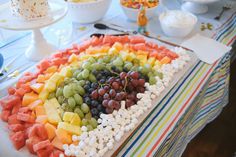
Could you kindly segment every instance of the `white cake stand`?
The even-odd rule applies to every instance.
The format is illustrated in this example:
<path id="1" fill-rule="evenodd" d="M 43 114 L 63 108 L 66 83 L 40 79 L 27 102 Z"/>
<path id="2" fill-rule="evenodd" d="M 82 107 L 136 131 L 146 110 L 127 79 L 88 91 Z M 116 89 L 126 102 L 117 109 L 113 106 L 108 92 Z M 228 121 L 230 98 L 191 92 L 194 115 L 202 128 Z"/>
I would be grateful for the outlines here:
<path id="1" fill-rule="evenodd" d="M 191 12 L 195 14 L 202 14 L 207 12 L 208 10 L 208 4 L 213 3 L 218 1 L 220 0 L 184 0 L 186 1 L 182 4 L 181 8 L 182 10 Z"/>
<path id="2" fill-rule="evenodd" d="M 56 47 L 55 46 L 48 43 L 43 36 L 42 31 L 41 33 L 40 28 L 42 28 L 57 22 L 65 16 L 67 12 L 67 5 L 63 2 L 50 1 L 49 4 L 50 6 L 50 10 L 48 16 L 46 17 L 41 18 L 29 21 L 17 18 L 18 17 L 13 16 L 10 10 L 10 3 L 7 3 L 0 6 L 0 27 L 5 29 L 18 31 L 27 30 L 32 30 L 32 39 L 30 44 L 28 48 L 25 53 L 26 56 L 29 60 L 34 61 L 38 61 L 56 51 Z"/>

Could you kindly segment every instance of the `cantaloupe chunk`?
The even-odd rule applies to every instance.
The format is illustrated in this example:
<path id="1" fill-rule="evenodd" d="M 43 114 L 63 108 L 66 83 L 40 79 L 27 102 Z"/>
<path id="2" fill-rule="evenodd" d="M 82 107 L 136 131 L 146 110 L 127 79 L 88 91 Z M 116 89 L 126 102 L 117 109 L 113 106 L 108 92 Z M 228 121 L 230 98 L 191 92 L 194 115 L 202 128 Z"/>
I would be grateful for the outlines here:
<path id="1" fill-rule="evenodd" d="M 80 135 L 81 133 L 81 128 L 78 126 L 70 124 L 66 122 L 59 122 L 58 124 L 58 128 L 60 128 L 66 131 L 71 134 L 73 134 Z"/>
<path id="2" fill-rule="evenodd" d="M 44 84 L 42 83 L 36 83 L 31 85 L 30 86 L 33 91 L 34 91 L 39 94 L 42 90 L 44 86 Z"/>
<path id="3" fill-rule="evenodd" d="M 37 116 L 36 121 L 37 123 L 46 124 L 48 121 L 47 115 L 39 115 L 41 116 Z"/>
<path id="4" fill-rule="evenodd" d="M 61 128 L 57 128 L 56 131 L 56 137 L 64 144 L 71 144 L 72 142 L 72 136 L 65 130 Z"/>
<path id="5" fill-rule="evenodd" d="M 51 141 L 53 142 L 51 142 L 54 147 L 59 149 L 62 150 L 63 150 L 63 144 L 57 136 Z"/>
<path id="6" fill-rule="evenodd" d="M 112 47 L 116 48 L 119 52 L 120 51 L 123 49 L 123 45 L 121 43 L 117 42 L 115 42 Z"/>
<path id="7" fill-rule="evenodd" d="M 23 96 L 22 105 L 23 106 L 27 106 L 31 103 L 37 100 L 39 96 L 37 96 L 39 95 L 33 92 L 29 92 L 31 93 L 27 93 Z"/>
<path id="8" fill-rule="evenodd" d="M 58 108 L 60 108 L 60 104 L 58 102 L 56 98 L 52 98 L 54 99 L 47 100 L 45 101 L 44 106 L 46 113 L 48 117 L 48 121 L 53 124 L 57 124 L 62 121 L 60 116 L 58 112 Z"/>
<path id="9" fill-rule="evenodd" d="M 46 115 L 46 110 L 45 112 L 44 106 L 38 106 L 34 108 L 36 109 L 35 110 L 36 116 L 45 115 Z"/>
<path id="10" fill-rule="evenodd" d="M 75 54 L 73 54 L 69 57 L 68 62 L 71 63 L 77 61 L 78 61 L 78 56 Z"/>
<path id="11" fill-rule="evenodd" d="M 167 64 L 171 62 L 171 59 L 169 57 L 165 56 L 165 57 L 161 59 L 160 63 L 163 64 Z"/>
<path id="12" fill-rule="evenodd" d="M 47 130 L 48 137 L 50 141 L 56 136 L 56 127 L 53 125 L 49 123 L 46 123 L 45 126 L 46 132 Z"/>
<path id="13" fill-rule="evenodd" d="M 38 106 L 42 106 L 43 105 L 43 101 L 41 99 L 37 99 L 39 100 L 36 100 L 27 106 L 32 110 L 33 110 Z"/>
<path id="14" fill-rule="evenodd" d="M 58 69 L 57 66 L 52 66 L 48 68 L 44 73 L 55 73 L 57 70 Z"/>

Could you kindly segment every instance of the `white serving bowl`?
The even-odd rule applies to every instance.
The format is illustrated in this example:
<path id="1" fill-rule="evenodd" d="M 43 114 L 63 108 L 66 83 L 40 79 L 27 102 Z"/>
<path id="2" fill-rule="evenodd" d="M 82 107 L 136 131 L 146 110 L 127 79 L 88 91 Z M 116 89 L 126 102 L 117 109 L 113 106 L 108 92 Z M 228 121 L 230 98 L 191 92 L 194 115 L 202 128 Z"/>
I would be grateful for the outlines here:
<path id="1" fill-rule="evenodd" d="M 160 14 L 159 18 L 161 26 L 162 29 L 165 34 L 171 37 L 178 37 L 182 38 L 188 35 L 192 31 L 195 26 L 197 22 L 197 17 L 194 15 L 188 12 L 177 10 L 169 10 L 171 11 L 167 11 Z M 183 16 L 182 18 L 180 17 Z M 179 16 L 180 15 L 182 16 Z"/>
<path id="2" fill-rule="evenodd" d="M 105 15 L 108 10 L 112 0 L 96 0 L 98 1 L 86 2 L 67 2 L 68 4 L 68 13 L 72 21 L 75 22 L 84 24 L 88 23 L 92 23 L 99 20 Z"/>
<path id="3" fill-rule="evenodd" d="M 122 5 L 120 4 L 124 13 L 127 17 L 129 20 L 133 21 L 137 21 L 138 13 L 139 13 L 139 9 L 130 8 Z M 151 8 L 147 8 L 146 11 L 146 15 L 148 19 L 149 19 L 153 18 L 156 14 L 157 10 L 157 6 Z"/>

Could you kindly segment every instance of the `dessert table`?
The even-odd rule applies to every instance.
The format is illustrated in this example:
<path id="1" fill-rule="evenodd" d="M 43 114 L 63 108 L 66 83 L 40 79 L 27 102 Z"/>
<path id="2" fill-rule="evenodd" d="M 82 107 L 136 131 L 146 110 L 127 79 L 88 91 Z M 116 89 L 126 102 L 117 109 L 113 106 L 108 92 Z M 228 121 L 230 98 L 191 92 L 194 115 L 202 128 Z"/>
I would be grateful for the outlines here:
<path id="1" fill-rule="evenodd" d="M 188 143 L 209 123 L 217 117 L 221 112 L 224 106 L 228 104 L 230 69 L 230 59 L 232 54 L 228 53 L 225 56 L 211 65 L 205 63 L 199 60 L 193 67 L 169 92 L 161 101 L 151 113 L 126 142 L 120 150 L 117 150 L 118 156 L 181 156 Z M 148 29 L 150 33 L 156 36 L 179 44 L 184 40 L 197 33 L 210 37 L 229 46 L 232 45 L 236 37 L 236 3 L 230 11 L 225 12 L 220 21 L 213 20 L 218 15 L 225 1 L 220 1 L 209 6 L 209 10 L 207 14 L 198 15 L 198 24 L 192 33 L 184 39 L 178 39 L 166 37 L 161 30 L 157 16 L 149 21 Z M 3 55 L 5 64 L 12 62 L 8 67 L 9 71 L 13 72 L 17 71 L 20 74 L 13 78 L 7 78 L 4 80 L 0 81 L 0 97 L 4 96 L 6 88 L 15 82 L 23 72 L 31 69 L 37 63 L 26 60 L 24 53 L 30 41 L 30 32 L 16 32 L 0 29 L 0 51 Z M 70 22 L 69 17 L 65 17 L 62 21 L 43 29 L 44 34 L 46 39 L 61 49 L 65 48 L 74 43 L 79 42 L 98 30 L 94 29 L 92 24 L 82 25 Z M 118 25 L 124 29 L 136 30 L 137 27 L 135 23 L 127 20 L 120 8 L 117 0 L 113 0 L 111 8 L 101 22 Z M 178 9 L 181 5 L 176 1 L 166 0 L 165 5 L 170 9 Z M 105 31 L 99 31 L 99 33 L 115 33 L 106 29 Z M 160 6 L 157 15 L 163 10 Z M 206 27 L 208 25 L 212 26 L 210 28 Z M 209 48 L 209 53 L 213 53 Z"/>

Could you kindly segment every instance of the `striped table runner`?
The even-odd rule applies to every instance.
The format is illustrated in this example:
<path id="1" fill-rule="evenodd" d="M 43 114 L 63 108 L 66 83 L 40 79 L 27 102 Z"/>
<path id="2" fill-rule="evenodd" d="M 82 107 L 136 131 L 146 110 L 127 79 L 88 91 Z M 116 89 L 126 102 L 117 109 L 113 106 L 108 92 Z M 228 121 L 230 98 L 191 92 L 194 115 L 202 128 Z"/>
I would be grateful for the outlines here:
<path id="1" fill-rule="evenodd" d="M 212 65 L 208 65 L 200 61 L 192 69 L 162 100 L 145 120 L 143 124 L 137 129 L 120 151 L 118 155 L 121 156 L 132 156 L 136 157 L 151 156 L 181 156 L 189 141 L 198 133 L 203 129 L 206 124 L 210 122 L 216 117 L 217 117 L 223 108 L 228 102 L 230 56 L 230 52 L 223 57 L 223 58 Z M 217 33 L 212 37 L 215 39 L 227 45 L 231 45 L 235 41 L 236 35 L 236 13 L 234 13 L 220 28 L 219 26 Z"/>

